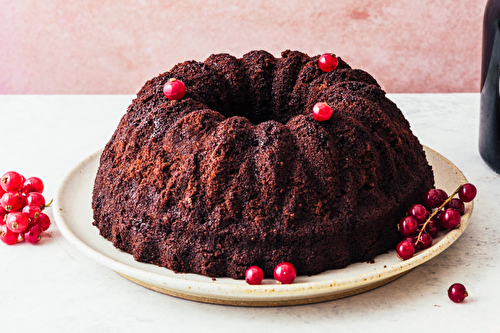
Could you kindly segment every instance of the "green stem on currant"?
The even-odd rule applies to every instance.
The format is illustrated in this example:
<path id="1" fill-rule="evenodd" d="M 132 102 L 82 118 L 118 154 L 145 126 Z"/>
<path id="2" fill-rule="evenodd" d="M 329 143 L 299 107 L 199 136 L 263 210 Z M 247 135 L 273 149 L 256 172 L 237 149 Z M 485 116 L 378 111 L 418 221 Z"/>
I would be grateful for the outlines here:
<path id="1" fill-rule="evenodd" d="M 53 202 L 53 199 L 51 199 L 49 203 L 43 206 L 42 212 L 45 208 L 46 208 L 50 206 Z"/>
<path id="2" fill-rule="evenodd" d="M 430 221 L 447 203 L 451 201 L 451 200 L 459 191 L 462 185 L 460 185 L 441 205 L 436 209 L 432 212 L 426 221 L 423 225 L 418 235 L 416 240 L 415 245 L 417 245 L 420 238 L 427 225 Z"/>

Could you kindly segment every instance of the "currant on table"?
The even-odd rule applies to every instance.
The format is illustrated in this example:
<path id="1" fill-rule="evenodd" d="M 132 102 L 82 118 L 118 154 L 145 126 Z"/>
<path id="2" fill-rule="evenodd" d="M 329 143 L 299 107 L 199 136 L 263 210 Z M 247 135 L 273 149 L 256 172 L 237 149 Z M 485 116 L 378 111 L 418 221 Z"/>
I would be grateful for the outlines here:
<path id="1" fill-rule="evenodd" d="M 460 283 L 453 283 L 448 290 L 448 296 L 453 302 L 458 303 L 462 302 L 468 295 L 468 293 L 464 285 Z"/>
<path id="2" fill-rule="evenodd" d="M 51 223 L 50 219 L 46 214 L 42 212 L 47 206 L 43 195 L 44 185 L 41 179 L 36 177 L 31 177 L 27 179 L 22 175 L 14 171 L 9 171 L 0 178 L 0 240 L 8 245 L 12 245 L 24 240 L 29 243 L 36 244 L 42 237 L 43 232 L 49 228 Z"/>
<path id="3" fill-rule="evenodd" d="M 16 243 L 17 243 L 19 237 L 19 233 L 12 232 L 5 224 L 0 226 L 0 240 L 6 244 L 8 245 L 12 245 Z"/>

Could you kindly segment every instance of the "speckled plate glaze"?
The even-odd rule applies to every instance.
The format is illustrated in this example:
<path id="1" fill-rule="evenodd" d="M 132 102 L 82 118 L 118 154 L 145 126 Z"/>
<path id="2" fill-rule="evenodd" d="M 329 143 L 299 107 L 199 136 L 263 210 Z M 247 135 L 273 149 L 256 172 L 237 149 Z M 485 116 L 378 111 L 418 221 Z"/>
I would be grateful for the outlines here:
<path id="1" fill-rule="evenodd" d="M 386 284 L 436 256 L 446 249 L 463 233 L 469 222 L 473 209 L 473 203 L 466 204 L 466 211 L 459 228 L 440 235 L 429 249 L 419 252 L 411 259 L 404 261 L 398 259 L 394 250 L 376 257 L 374 263 L 355 263 L 343 269 L 327 271 L 313 276 L 298 276 L 292 285 L 277 285 L 273 279 L 265 279 L 261 285 L 253 286 L 249 285 L 243 280 L 236 280 L 228 278 L 211 278 L 194 274 L 177 274 L 170 270 L 150 264 L 135 261 L 131 255 L 113 247 L 112 243 L 101 237 L 93 224 L 91 204 L 93 184 L 98 165 L 101 151 L 98 151 L 76 166 L 65 178 L 59 187 L 54 205 L 54 214 L 56 223 L 64 237 L 82 252 L 126 278 L 144 287 L 166 294 L 191 300 L 217 304 L 245 306 L 276 306 L 306 304 L 336 299 L 357 294 Z M 458 168 L 443 156 L 431 149 L 425 147 L 427 157 L 434 170 L 436 187 L 452 193 L 458 185 L 468 181 Z"/>

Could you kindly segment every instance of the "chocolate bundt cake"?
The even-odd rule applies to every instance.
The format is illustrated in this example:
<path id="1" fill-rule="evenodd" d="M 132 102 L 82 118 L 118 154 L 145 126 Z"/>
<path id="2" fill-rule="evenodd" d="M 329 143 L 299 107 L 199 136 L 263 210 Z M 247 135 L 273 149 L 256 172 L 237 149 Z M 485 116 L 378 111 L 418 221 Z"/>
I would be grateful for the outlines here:
<path id="1" fill-rule="evenodd" d="M 269 277 L 277 264 L 284 261 L 293 263 L 299 275 L 316 274 L 329 269 L 343 268 L 353 262 L 366 261 L 396 246 L 400 238 L 396 225 L 410 205 L 420 201 L 424 192 L 433 186 L 433 174 L 421 145 L 400 110 L 390 101 L 372 76 L 361 70 L 353 69 L 340 58 L 337 69 L 327 73 L 318 68 L 318 59 L 296 51 L 284 51 L 279 59 L 264 51 L 252 51 L 239 58 L 226 54 L 212 55 L 203 62 L 187 61 L 148 81 L 131 104 L 101 156 L 93 193 L 94 224 L 115 247 L 132 254 L 136 260 L 153 263 L 175 271 L 236 278 L 242 277 L 249 266 L 258 265 Z M 187 91 L 183 99 L 171 101 L 163 95 L 163 86 L 172 77 L 185 83 Z M 321 122 L 314 119 L 311 109 L 319 101 L 328 103 L 334 111 L 331 119 Z"/>

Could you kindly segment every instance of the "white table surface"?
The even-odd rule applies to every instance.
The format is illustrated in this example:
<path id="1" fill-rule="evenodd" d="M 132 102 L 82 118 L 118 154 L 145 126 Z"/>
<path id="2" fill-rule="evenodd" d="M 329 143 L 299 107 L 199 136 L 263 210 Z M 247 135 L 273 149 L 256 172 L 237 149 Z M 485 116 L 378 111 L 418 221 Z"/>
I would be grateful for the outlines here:
<path id="1" fill-rule="evenodd" d="M 393 282 L 363 294 L 329 302 L 292 307 L 256 308 L 210 305 L 176 298 L 149 290 L 133 283 L 87 257 L 70 244 L 53 224 L 36 247 L 25 242 L 10 246 L 0 243 L 0 307 L 1 311 L 0 332 L 197 332 L 458 332 L 500 332 L 500 176 L 487 167 L 478 154 L 479 94 L 391 94 L 390 98 L 399 105 L 421 142 L 449 158 L 478 189 L 473 216 L 465 233 L 446 251 Z M 62 178 L 80 161 L 106 144 L 133 97 L 129 95 L 2 95 L 0 99 L 0 173 L 15 169 L 27 176 L 40 176 L 46 184 L 45 194 L 47 198 L 53 197 Z M 464 283 L 471 295 L 461 304 L 452 303 L 447 296 L 447 288 L 454 282 Z M 48 207 L 47 213 L 53 219 L 52 209 Z"/>

